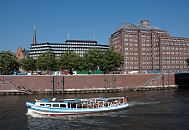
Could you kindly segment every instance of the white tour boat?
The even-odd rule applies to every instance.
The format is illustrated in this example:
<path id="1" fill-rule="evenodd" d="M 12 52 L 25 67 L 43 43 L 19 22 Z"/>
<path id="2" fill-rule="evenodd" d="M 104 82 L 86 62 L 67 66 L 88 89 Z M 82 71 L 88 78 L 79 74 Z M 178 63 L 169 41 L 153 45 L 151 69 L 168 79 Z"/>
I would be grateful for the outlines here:
<path id="1" fill-rule="evenodd" d="M 45 115 L 56 116 L 67 115 L 86 114 L 104 112 L 115 111 L 124 109 L 128 107 L 129 105 L 128 101 L 128 97 L 112 97 L 110 98 L 97 98 L 79 99 L 58 99 L 54 98 L 51 100 L 48 99 L 36 100 L 32 102 L 26 102 L 26 105 L 28 109 L 28 113 L 35 113 Z"/>

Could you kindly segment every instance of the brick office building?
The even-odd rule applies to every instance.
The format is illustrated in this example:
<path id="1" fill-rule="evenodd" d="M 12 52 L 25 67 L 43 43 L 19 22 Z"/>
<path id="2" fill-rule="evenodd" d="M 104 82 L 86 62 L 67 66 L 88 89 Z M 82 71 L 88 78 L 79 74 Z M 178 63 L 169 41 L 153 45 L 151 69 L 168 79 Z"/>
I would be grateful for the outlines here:
<path id="1" fill-rule="evenodd" d="M 168 72 L 184 72 L 189 70 L 187 66 L 186 59 L 189 58 L 189 38 L 185 38 L 171 37 L 168 33 L 167 31 L 159 29 L 160 28 L 151 27 L 148 20 L 141 20 L 140 25 L 136 25 L 128 23 L 127 23 L 118 28 L 117 31 L 112 34 L 109 40 L 110 49 L 111 48 L 120 53 L 124 56 L 124 63 L 123 68 L 122 68 L 125 73 L 128 73 L 132 71 L 144 72 L 145 71 L 154 71 L 161 72 L 159 71 Z"/>

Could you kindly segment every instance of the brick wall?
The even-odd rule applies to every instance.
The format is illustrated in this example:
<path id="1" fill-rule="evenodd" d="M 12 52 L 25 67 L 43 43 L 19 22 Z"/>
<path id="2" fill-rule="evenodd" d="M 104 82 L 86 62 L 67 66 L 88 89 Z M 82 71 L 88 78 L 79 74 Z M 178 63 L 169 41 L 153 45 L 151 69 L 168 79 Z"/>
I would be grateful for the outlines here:
<path id="1" fill-rule="evenodd" d="M 64 89 L 75 89 L 96 88 L 105 88 L 122 87 L 128 89 L 132 89 L 136 88 L 143 87 L 146 85 L 151 86 L 169 85 L 175 85 L 175 75 L 173 74 L 164 74 L 163 76 L 159 74 L 136 74 L 132 75 L 83 75 L 63 76 L 4 76 L 0 75 L 0 90 L 11 89 L 12 89 L 17 86 L 18 87 L 30 89 L 33 91 L 44 91 L 47 89 L 52 89 L 53 87 L 53 77 L 54 79 L 54 88 L 57 89 L 62 89 L 64 86 Z M 7 83 L 2 83 L 2 81 L 4 81 Z"/>

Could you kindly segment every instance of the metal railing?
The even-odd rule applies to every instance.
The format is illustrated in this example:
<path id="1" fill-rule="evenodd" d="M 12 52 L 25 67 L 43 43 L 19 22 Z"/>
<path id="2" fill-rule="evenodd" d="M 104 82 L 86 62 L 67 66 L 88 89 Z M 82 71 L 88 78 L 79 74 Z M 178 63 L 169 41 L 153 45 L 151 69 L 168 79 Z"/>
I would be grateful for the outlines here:
<path id="1" fill-rule="evenodd" d="M 29 89 L 27 89 L 24 87 L 23 86 L 21 87 L 15 84 L 10 81 L 8 81 L 4 79 L 0 78 L 0 84 L 9 84 L 11 86 L 11 90 L 18 90 L 16 91 L 21 92 L 27 94 L 32 94 L 31 90 Z"/>

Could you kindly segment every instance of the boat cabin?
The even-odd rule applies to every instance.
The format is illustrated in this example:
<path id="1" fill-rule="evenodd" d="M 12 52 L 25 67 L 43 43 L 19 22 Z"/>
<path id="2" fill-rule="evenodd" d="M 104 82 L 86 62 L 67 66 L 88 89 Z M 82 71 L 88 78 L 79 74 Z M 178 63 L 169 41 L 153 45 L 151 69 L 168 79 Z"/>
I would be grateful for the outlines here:
<path id="1" fill-rule="evenodd" d="M 36 100 L 36 101 L 35 105 L 40 106 L 44 106 L 54 108 L 72 108 L 76 109 L 81 108 L 95 108 L 106 107 L 110 107 L 120 105 L 124 102 L 127 102 L 128 100 L 127 98 L 123 97 L 114 97 L 110 98 L 99 98 L 83 99 L 68 99 L 62 100 L 64 99 L 59 100 L 55 99 L 49 100 L 48 99 Z"/>

